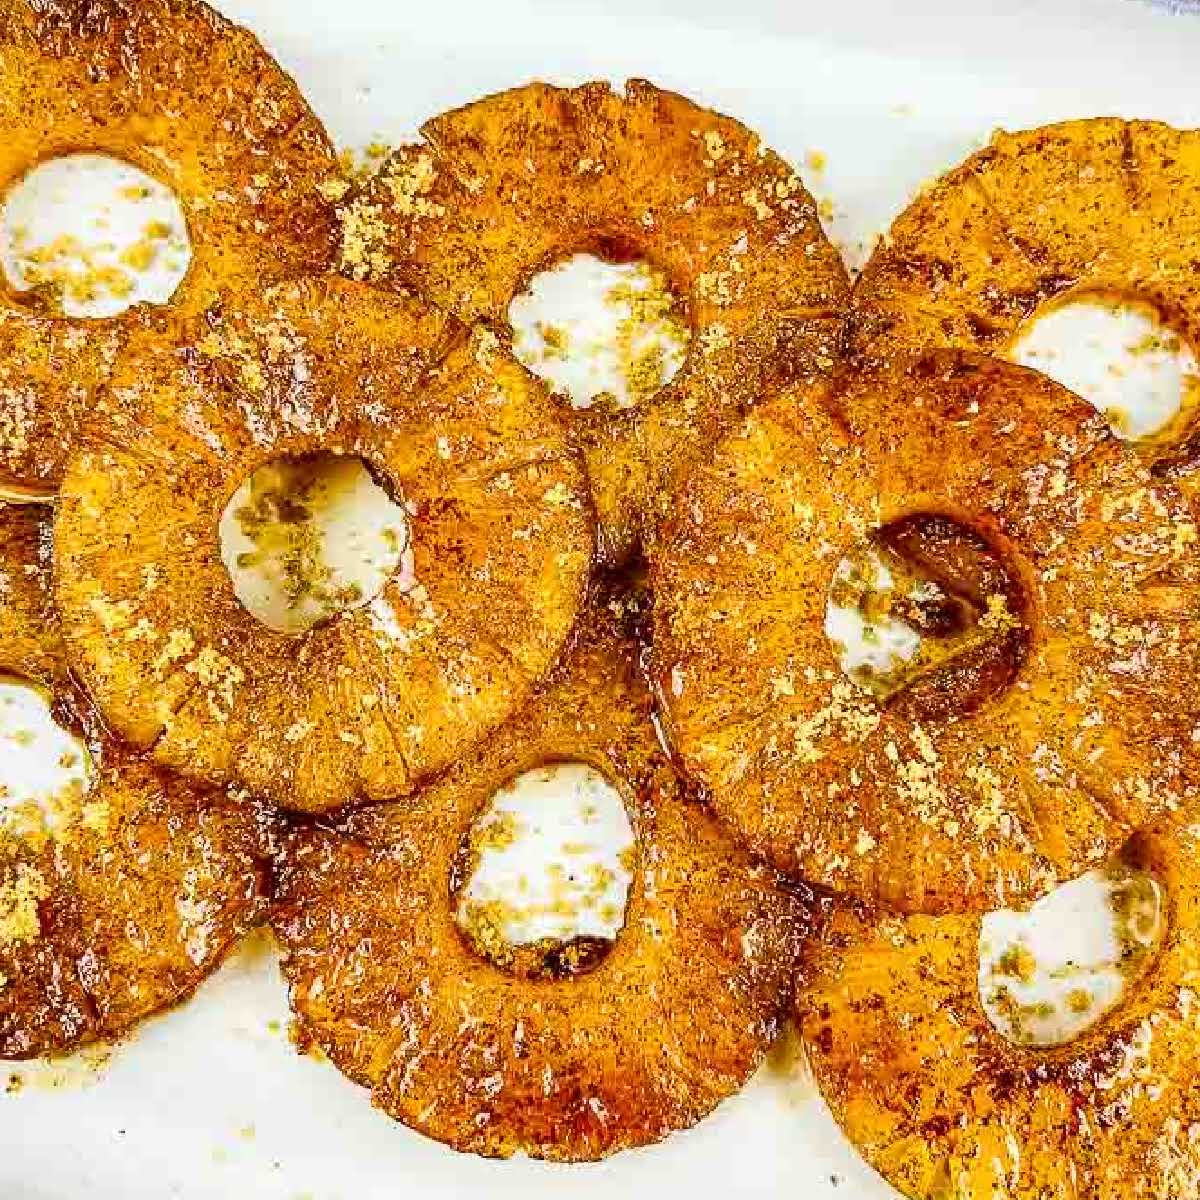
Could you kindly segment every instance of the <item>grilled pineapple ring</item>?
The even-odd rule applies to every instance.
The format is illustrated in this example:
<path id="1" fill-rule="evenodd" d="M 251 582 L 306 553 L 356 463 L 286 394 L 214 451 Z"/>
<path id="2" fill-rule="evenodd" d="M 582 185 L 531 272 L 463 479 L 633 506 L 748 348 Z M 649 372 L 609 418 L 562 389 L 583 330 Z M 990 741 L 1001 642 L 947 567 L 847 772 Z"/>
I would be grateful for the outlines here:
<path id="1" fill-rule="evenodd" d="M 261 912 L 263 882 L 255 814 L 220 791 L 198 791 L 159 772 L 108 736 L 89 702 L 70 680 L 50 600 L 48 521 L 32 508 L 0 508 L 0 675 L 45 692 L 57 722 L 87 743 L 94 764 L 91 788 L 50 797 L 50 806 L 0 802 L 0 1058 L 19 1058 L 56 1053 L 92 1039 L 117 1037 L 145 1015 L 179 1000 L 199 984 Z M 7 729 L 14 738 L 28 731 Z"/>
<path id="2" fill-rule="evenodd" d="M 322 268 L 329 258 L 331 211 L 317 189 L 335 173 L 332 151 L 324 130 L 293 83 L 252 36 L 195 0 L 50 0 L 0 0 L 0 195 L 42 162 L 83 151 L 104 154 L 136 166 L 174 189 L 188 225 L 193 251 L 190 270 L 168 306 L 177 313 L 197 313 L 230 288 Z M 0 488 L 44 494 L 55 491 L 81 418 L 88 412 L 97 386 L 108 376 L 129 320 L 65 320 L 43 304 L 24 302 L 0 280 Z"/>
<path id="3" fill-rule="evenodd" d="M 237 780 L 287 808 L 322 811 L 360 798 L 394 797 L 453 760 L 515 708 L 555 659 L 575 620 L 589 573 L 594 535 L 583 472 L 544 393 L 483 331 L 471 331 L 411 300 L 335 278 L 288 283 L 210 318 L 194 343 L 181 349 L 152 337 L 125 358 L 96 422 L 95 441 L 75 460 L 63 485 L 57 525 L 57 596 L 75 665 L 113 728 L 161 762 L 203 780 Z M 297 636 L 275 633 L 241 607 L 221 558 L 217 523 L 239 484 L 265 463 L 328 452 L 360 456 L 409 512 L 413 578 L 397 572 L 374 601 Z"/>
<path id="4" fill-rule="evenodd" d="M 607 557 L 619 561 L 653 524 L 668 488 L 772 381 L 783 375 L 825 369 L 833 359 L 847 285 L 843 264 L 821 229 L 814 202 L 793 170 L 741 124 L 641 80 L 631 80 L 621 94 L 598 82 L 568 90 L 535 83 L 492 96 L 433 119 L 422 129 L 427 142 L 399 150 L 364 193 L 344 208 L 343 268 L 358 277 L 379 276 L 398 281 L 466 320 L 482 319 L 508 338 L 508 304 L 535 274 L 577 251 L 620 261 L 642 258 L 661 271 L 684 304 L 692 332 L 690 355 L 671 383 L 633 408 L 570 411 L 571 424 L 586 456 Z"/>
<path id="5" fill-rule="evenodd" d="M 502 1158 L 518 1152 L 552 1160 L 590 1160 L 656 1140 L 696 1122 L 741 1085 L 766 1050 L 791 984 L 807 910 L 771 873 L 736 850 L 709 816 L 686 799 L 655 738 L 650 701 L 627 620 L 598 604 L 580 626 L 587 631 L 560 673 L 476 754 L 410 801 L 358 810 L 333 825 L 294 830 L 282 859 L 274 929 L 284 949 L 284 970 L 301 1027 L 349 1077 L 372 1089 L 378 1107 L 423 1133 L 464 1151 Z M 623 928 L 605 957 L 586 974 L 530 980 L 501 970 L 471 950 L 456 924 L 451 880 L 465 834 L 494 793 L 528 768 L 580 760 L 607 776 L 624 797 L 640 851 Z"/>
<path id="6" fill-rule="evenodd" d="M 1200 340 L 1200 312 L 1193 267 L 1200 235 L 1200 132 L 1178 130 L 1158 122 L 1098 118 L 1065 122 L 1015 133 L 998 133 L 991 143 L 927 188 L 895 221 L 855 286 L 850 323 L 854 349 L 875 356 L 933 346 L 1000 352 L 1038 308 L 1071 291 L 1138 293 L 1181 321 L 1193 341 Z"/>
<path id="7" fill-rule="evenodd" d="M 1200 131 L 1176 129 L 1160 122 L 1100 118 L 1065 122 L 1011 134 L 1003 133 L 927 189 L 897 218 L 867 265 L 853 291 L 847 324 L 851 354 L 875 360 L 938 346 L 1001 355 L 1011 349 L 1025 323 L 1053 305 L 1088 296 L 1145 304 L 1195 347 L 1200 345 L 1200 297 L 1195 272 L 1200 236 Z M 1200 439 L 1187 412 L 1159 433 L 1136 443 L 1192 496 L 1200 486 Z"/>
<path id="8" fill-rule="evenodd" d="M 1168 892 L 1168 928 L 1157 960 L 1109 1020 L 1070 1044 L 1049 1050 L 1017 1047 L 996 1033 L 981 1007 L 978 986 L 980 920 L 965 916 L 871 918 L 846 908 L 834 914 L 824 944 L 812 945 L 798 999 L 799 1025 L 818 1084 L 845 1132 L 876 1169 L 907 1197 L 987 1200 L 1000 1195 L 1017 1200 L 1102 1196 L 1177 1197 L 1193 1196 L 1200 1166 L 1200 1090 L 1195 1082 L 1200 1043 L 1194 1013 L 1200 922 L 1196 868 L 1200 831 L 1193 827 L 1139 834 L 1121 856 L 1131 867 L 1152 872 Z"/>
<path id="9" fill-rule="evenodd" d="M 1196 530 L 1176 489 L 1153 481 L 1146 465 L 1091 408 L 1037 373 L 986 358 L 941 351 L 901 371 L 852 376 L 839 388 L 801 389 L 761 405 L 694 478 L 655 563 L 657 679 L 672 737 L 689 771 L 709 789 L 715 807 L 753 847 L 787 872 L 906 911 L 986 909 L 1046 891 L 1113 851 L 1132 828 L 1196 797 L 1195 700 L 1197 573 Z M 921 513 L 950 518 L 985 542 L 1004 565 L 1012 591 L 981 597 L 983 640 L 881 701 L 841 672 L 823 625 L 831 581 L 842 557 L 869 534 Z"/>

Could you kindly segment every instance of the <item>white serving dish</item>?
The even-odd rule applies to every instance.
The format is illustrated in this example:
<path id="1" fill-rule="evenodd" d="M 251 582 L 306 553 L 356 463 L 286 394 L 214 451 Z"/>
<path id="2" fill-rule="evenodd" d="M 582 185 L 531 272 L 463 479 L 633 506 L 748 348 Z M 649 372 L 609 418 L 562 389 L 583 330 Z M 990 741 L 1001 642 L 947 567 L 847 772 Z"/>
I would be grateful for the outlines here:
<path id="1" fill-rule="evenodd" d="M 785 0 L 507 0 L 219 0 L 227 14 L 251 27 L 292 71 L 341 145 L 401 141 L 433 112 L 536 76 L 559 83 L 643 75 L 742 119 L 798 165 L 814 150 L 828 159 L 824 170 L 803 172 L 814 193 L 833 204 L 830 230 L 853 266 L 861 263 L 875 237 L 920 183 L 987 139 L 991 129 L 1094 114 L 1158 117 L 1182 125 L 1200 124 L 1195 68 L 1200 47 L 1200 5 L 1139 0 L 935 0 L 897 5 L 881 0 L 819 5 Z M 811 1087 L 795 1068 L 766 1067 L 747 1089 L 699 1127 L 662 1145 L 592 1166 L 497 1163 L 456 1155 L 373 1112 L 364 1093 L 324 1063 L 298 1056 L 288 1042 L 285 993 L 267 936 L 258 935 L 187 1006 L 153 1021 L 103 1062 L 89 1054 L 57 1065 L 12 1066 L 25 1086 L 8 1096 L 0 1082 L 0 1196 L 7 1200 L 250 1200 L 431 1200 L 472 1195 L 530 1200 L 553 1196 L 624 1200 L 631 1196 L 877 1200 L 890 1194 L 847 1146 Z"/>

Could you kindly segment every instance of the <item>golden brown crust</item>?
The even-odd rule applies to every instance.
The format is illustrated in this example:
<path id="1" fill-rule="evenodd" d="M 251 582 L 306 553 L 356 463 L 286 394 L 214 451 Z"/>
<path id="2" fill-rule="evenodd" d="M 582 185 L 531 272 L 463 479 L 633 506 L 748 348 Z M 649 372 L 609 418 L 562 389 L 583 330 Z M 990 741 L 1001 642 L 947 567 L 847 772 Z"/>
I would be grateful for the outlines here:
<path id="1" fill-rule="evenodd" d="M 56 636 L 49 635 L 56 622 L 47 582 L 50 576 L 52 553 L 49 520 L 45 509 L 37 508 L 25 509 L 0 504 L 0 669 L 15 670 L 18 663 L 23 673 L 40 683 L 52 683 L 62 666 L 61 646 Z"/>
<path id="2" fill-rule="evenodd" d="M 483 319 L 507 339 L 509 302 L 535 274 L 575 251 L 646 260 L 662 271 L 685 305 L 693 333 L 689 359 L 670 385 L 631 410 L 569 410 L 572 427 L 587 460 L 608 557 L 620 560 L 661 514 L 661 497 L 771 383 L 786 375 L 825 370 L 832 364 L 847 287 L 844 266 L 820 227 L 814 202 L 793 170 L 742 125 L 644 81 L 630 80 L 622 94 L 599 82 L 567 90 L 533 82 L 431 119 L 422 130 L 426 143 L 400 149 L 369 186 L 343 208 L 343 268 L 359 277 L 380 276 L 409 285 L 466 320 Z"/>
<path id="3" fill-rule="evenodd" d="M 317 188 L 335 174 L 333 151 L 323 128 L 292 81 L 248 32 L 231 24 L 199 0 L 41 0 L 0 0 L 0 194 L 37 164 L 67 154 L 90 150 L 128 161 L 173 188 L 191 232 L 193 256 L 190 271 L 168 307 L 176 315 L 198 314 L 228 290 L 324 268 L 331 258 L 332 211 Z M 65 320 L 19 297 L 0 282 L 0 410 L 0 485 L 51 493 L 59 481 L 78 425 L 135 316 L 109 321 Z"/>
<path id="4" fill-rule="evenodd" d="M 0 307 L 0 499 L 45 497 L 56 489 L 68 454 L 99 387 L 107 380 L 123 341 L 123 325 L 111 324 L 84 333 L 68 321 Z M 4 302 L 0 283 L 0 306 Z"/>
<path id="5" fill-rule="evenodd" d="M 284 949 L 284 969 L 302 1026 L 349 1076 L 373 1090 L 376 1104 L 400 1120 L 458 1149 L 497 1157 L 519 1152 L 560 1161 L 592 1159 L 657 1140 L 696 1121 L 740 1086 L 761 1058 L 788 992 L 807 910 L 772 875 L 732 847 L 712 819 L 686 798 L 656 742 L 648 692 L 639 672 L 637 647 L 611 611 L 598 606 L 585 622 L 586 634 L 560 675 L 475 755 L 422 794 L 399 804 L 360 810 L 336 824 L 297 829 L 283 861 L 274 927 Z M 608 776 L 625 799 L 640 850 L 624 928 L 606 957 L 589 973 L 558 980 L 517 978 L 473 953 L 455 923 L 450 879 L 465 834 L 495 791 L 525 770 L 554 761 L 584 761 Z"/>
<path id="6" fill-rule="evenodd" d="M 50 603 L 48 562 L 49 523 L 37 508 L 0 508 L 0 674 L 23 678 L 49 691 L 56 719 L 86 741 L 96 762 L 96 777 L 85 797 L 67 800 L 50 828 L 36 826 L 26 814 L 0 806 L 0 1058 L 27 1057 L 61 1051 L 86 1041 L 119 1036 L 141 1018 L 184 997 L 210 973 L 261 912 L 263 887 L 259 826 L 251 808 L 220 793 L 198 793 L 154 770 L 105 734 L 88 701 L 70 682 Z"/>
<path id="7" fill-rule="evenodd" d="M 870 918 L 845 908 L 835 913 L 824 944 L 811 947 L 798 999 L 798 1021 L 817 1080 L 842 1127 L 861 1152 L 898 1189 L 917 1200 L 954 1196 L 967 1200 L 1097 1200 L 1117 1196 L 1153 1200 L 1192 1200 L 1200 1194 L 1199 1093 L 1195 1080 L 1200 1045 L 1194 1015 L 1200 909 L 1196 864 L 1200 828 L 1194 826 L 1139 835 L 1122 856 L 1135 868 L 1151 871 L 1169 892 L 1168 934 L 1155 963 L 1109 1020 L 1067 1045 L 1054 1049 L 1019 1048 L 998 1034 L 983 1011 L 978 990 L 980 920 L 968 916 Z"/>
<path id="8" fill-rule="evenodd" d="M 760 406 L 695 477 L 655 562 L 657 676 L 675 744 L 719 812 L 758 850 L 785 871 L 905 910 L 938 911 L 987 908 L 1046 890 L 1109 854 L 1135 826 L 1196 799 L 1195 702 L 1196 530 L 1176 489 L 1154 481 L 1139 455 L 1113 437 L 1099 414 L 1034 372 L 985 358 L 942 352 L 899 370 L 849 376 L 838 389 L 801 389 Z M 993 548 L 1022 593 L 1026 642 L 1015 681 L 981 705 L 971 699 L 975 668 L 932 675 L 933 693 L 914 685 L 885 703 L 856 688 L 841 672 L 822 624 L 834 568 L 870 531 L 914 512 L 950 516 Z"/>
<path id="9" fill-rule="evenodd" d="M 447 764 L 512 712 L 555 660 L 582 604 L 595 539 L 583 472 L 543 391 L 480 329 L 470 332 L 417 302 L 334 277 L 286 284 L 215 314 L 182 348 L 151 338 L 124 362 L 98 414 L 93 437 L 64 482 L 57 526 L 57 596 L 74 662 L 113 728 L 161 762 L 207 781 L 239 780 L 285 807 L 321 811 L 360 798 L 391 798 Z M 220 556 L 217 524 L 228 499 L 265 462 L 328 452 L 359 455 L 408 508 L 415 583 L 397 571 L 376 600 L 296 637 L 274 633 L 241 606 Z"/>

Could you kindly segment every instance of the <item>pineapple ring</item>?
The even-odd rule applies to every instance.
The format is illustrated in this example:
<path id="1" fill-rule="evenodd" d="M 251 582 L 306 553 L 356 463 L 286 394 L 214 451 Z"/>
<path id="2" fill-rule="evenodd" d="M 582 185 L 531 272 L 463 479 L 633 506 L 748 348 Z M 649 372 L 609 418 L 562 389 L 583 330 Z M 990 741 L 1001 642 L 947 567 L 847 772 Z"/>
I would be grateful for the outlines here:
<path id="1" fill-rule="evenodd" d="M 198 314 L 228 289 L 325 267 L 331 251 L 331 209 L 318 190 L 337 170 L 327 135 L 295 85 L 252 36 L 196 0 L 97 0 L 87 3 L 0 1 L 0 194 L 41 163 L 85 149 L 126 161 L 170 186 L 181 203 L 194 247 L 190 270 L 167 308 L 177 314 Z M 21 297 L 0 278 L 0 487 L 12 493 L 49 494 L 56 490 L 80 422 L 110 371 L 132 318 L 93 321 L 58 317 L 36 298 Z"/>
<path id="2" fill-rule="evenodd" d="M 982 357 L 940 351 L 901 371 L 851 376 L 842 385 L 795 390 L 761 405 L 694 478 L 655 561 L 657 681 L 671 737 L 688 771 L 707 787 L 717 811 L 781 870 L 903 910 L 934 911 L 993 908 L 1033 896 L 1085 871 L 1156 814 L 1197 798 L 1195 670 L 1200 661 L 1193 619 L 1200 597 L 1195 525 L 1175 488 L 1155 481 L 1139 455 L 1112 435 L 1100 414 L 1033 371 Z M 986 596 L 983 645 L 933 668 L 885 701 L 843 676 L 824 628 L 826 598 L 841 557 L 871 532 L 918 514 L 950 517 L 995 551 L 1018 597 Z"/>
<path id="3" fill-rule="evenodd" d="M 200 984 L 259 917 L 263 904 L 262 838 L 256 813 L 222 793 L 199 792 L 155 770 L 107 735 L 90 703 L 70 679 L 50 599 L 49 523 L 35 508 L 0 508 L 0 671 L 49 695 L 53 717 L 89 745 L 95 769 L 88 792 L 61 796 L 46 821 L 29 804 L 0 806 L 0 1058 L 22 1058 L 63 1051 L 90 1040 L 115 1038 L 150 1013 L 179 1001 Z"/>
<path id="4" fill-rule="evenodd" d="M 416 302 L 335 277 L 285 283 L 210 320 L 207 329 L 183 350 L 152 336 L 126 355 L 97 414 L 95 437 L 74 461 L 63 484 L 56 531 L 58 600 L 75 666 L 113 728 L 162 763 L 209 782 L 238 781 L 286 808 L 320 811 L 356 800 L 394 797 L 448 764 L 513 711 L 554 661 L 573 625 L 587 585 L 594 535 L 584 476 L 547 397 L 483 330 L 470 331 Z M 258 623 L 238 601 L 219 549 L 220 514 L 241 483 L 267 462 L 332 452 L 360 457 L 409 512 L 413 579 L 395 573 L 375 600 L 295 637 Z"/>
<path id="5" fill-rule="evenodd" d="M 1195 269 L 1200 237 L 1200 130 L 1179 130 L 1159 122 L 1099 118 L 1070 121 L 997 137 L 922 193 L 895 221 L 854 287 L 847 325 L 851 353 L 877 359 L 930 348 L 954 348 L 1001 355 L 1013 345 L 1023 326 L 1034 314 L 1072 299 L 1099 296 L 1143 303 L 1178 330 L 1193 347 L 1200 347 L 1200 292 Z M 1146 454 L 1196 487 L 1194 470 L 1200 438 L 1193 436 L 1182 453 L 1172 445 L 1176 423 L 1165 432 L 1138 443 Z"/>
<path id="6" fill-rule="evenodd" d="M 848 286 L 844 266 L 820 226 L 814 202 L 793 170 L 743 125 L 638 79 L 618 94 L 601 82 L 566 90 L 534 82 L 433 118 L 422 130 L 427 142 L 398 150 L 366 190 L 343 207 L 343 269 L 358 278 L 381 277 L 412 287 L 465 321 L 483 320 L 507 339 L 509 303 L 537 273 L 580 251 L 616 261 L 645 260 L 662 271 L 685 306 L 692 333 L 690 354 L 674 380 L 635 407 L 620 411 L 604 404 L 567 414 L 587 462 L 607 559 L 620 560 L 652 529 L 665 494 L 688 466 L 701 457 L 770 383 L 783 375 L 825 370 L 834 358 Z"/>
<path id="7" fill-rule="evenodd" d="M 972 1200 L 1116 1196 L 1181 1197 L 1193 1195 L 1200 1164 L 1200 1089 L 1195 1082 L 1200 1043 L 1194 1012 L 1200 945 L 1200 893 L 1195 866 L 1200 848 L 1200 826 L 1139 834 L 1122 854 L 1131 866 L 1152 870 L 1169 894 L 1168 930 L 1157 960 L 1109 1019 L 1071 1043 L 1052 1049 L 1019 1048 L 995 1032 L 981 1006 L 978 985 L 980 919 L 963 915 L 932 917 L 869 917 L 840 906 L 831 919 L 828 938 L 811 952 L 797 1000 L 798 1023 L 817 1082 L 846 1134 L 876 1169 L 906 1196 L 921 1200 L 951 1196 Z"/>
<path id="8" fill-rule="evenodd" d="M 809 909 L 774 876 L 732 847 L 718 825 L 685 796 L 657 741 L 637 643 L 629 628 L 640 615 L 633 600 L 618 617 L 602 599 L 590 613 L 572 657 L 526 709 L 474 755 L 411 801 L 353 811 L 337 824 L 296 828 L 285 844 L 273 921 L 299 1025 L 351 1079 L 372 1089 L 377 1106 L 420 1132 L 463 1151 L 502 1158 L 517 1153 L 553 1160 L 591 1160 L 660 1139 L 699 1120 L 743 1083 L 764 1054 L 788 1000 Z M 456 922 L 453 886 L 464 836 L 497 790 L 528 769 L 553 762 L 584 762 L 606 775 L 623 795 L 639 844 L 624 926 L 605 956 L 586 973 L 530 979 L 500 969 L 470 948 Z"/>
<path id="9" fill-rule="evenodd" d="M 852 300 L 848 339 L 856 352 L 878 357 L 940 346 L 996 353 L 1004 349 L 1033 312 L 1070 292 L 1136 292 L 1183 322 L 1189 339 L 1200 344 L 1200 300 L 1192 266 L 1200 239 L 1200 131 L 1182 131 L 1158 122 L 1100 118 L 1065 122 L 1011 134 L 1002 133 L 923 192 L 895 221 L 859 278 Z"/>

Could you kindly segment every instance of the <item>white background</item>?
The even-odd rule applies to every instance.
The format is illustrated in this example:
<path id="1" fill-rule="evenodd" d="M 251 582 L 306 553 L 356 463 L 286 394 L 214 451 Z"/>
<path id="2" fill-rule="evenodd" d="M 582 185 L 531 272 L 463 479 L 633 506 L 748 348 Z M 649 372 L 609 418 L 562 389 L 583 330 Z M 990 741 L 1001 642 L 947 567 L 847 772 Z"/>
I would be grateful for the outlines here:
<path id="1" fill-rule="evenodd" d="M 835 202 L 832 233 L 855 262 L 918 184 L 986 139 L 991 129 L 1104 112 L 1200 124 L 1200 93 L 1195 84 L 1200 18 L 1170 15 L 1139 0 L 1027 0 L 896 4 L 834 0 L 818 5 L 748 0 L 339 0 L 223 0 L 225 12 L 253 27 L 297 77 L 341 144 L 401 140 L 434 111 L 537 76 L 558 82 L 642 74 L 742 118 L 798 164 L 811 149 L 827 155 L 827 169 L 807 177 L 814 192 Z M 267 940 L 258 936 L 187 1007 L 152 1022 L 100 1070 L 84 1062 L 20 1071 L 27 1083 L 18 1095 L 0 1095 L 0 1196 L 7 1200 L 163 1200 L 167 1197 L 308 1200 L 485 1196 L 508 1197 L 789 1197 L 798 1200 L 878 1200 L 889 1193 L 858 1163 L 803 1080 L 770 1070 L 695 1131 L 598 1166 L 571 1168 L 471 1160 L 423 1140 L 371 1110 L 366 1096 L 327 1065 L 296 1056 L 286 1040 L 286 1004 Z"/>

